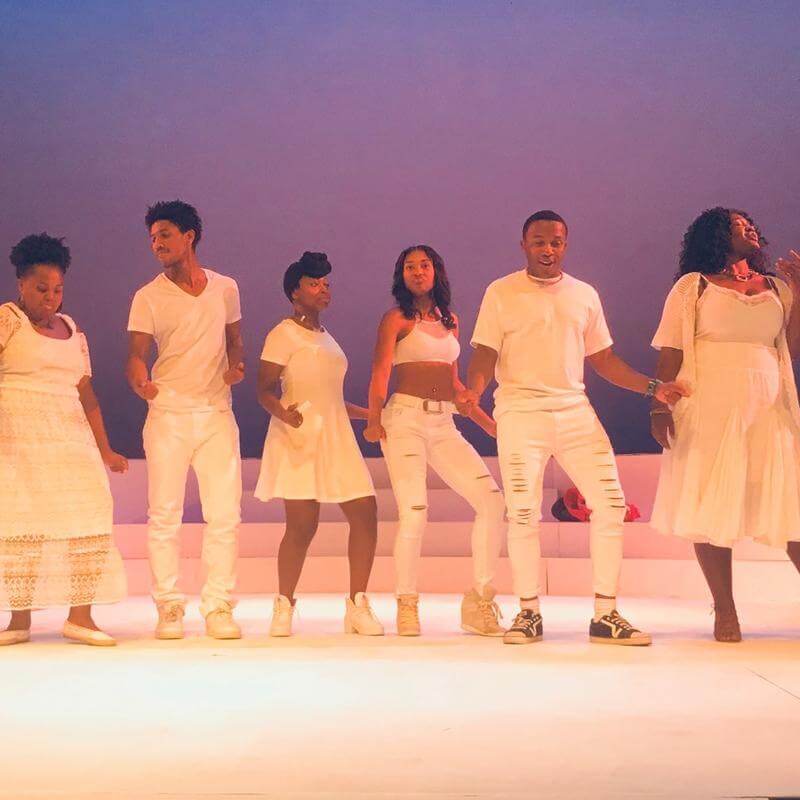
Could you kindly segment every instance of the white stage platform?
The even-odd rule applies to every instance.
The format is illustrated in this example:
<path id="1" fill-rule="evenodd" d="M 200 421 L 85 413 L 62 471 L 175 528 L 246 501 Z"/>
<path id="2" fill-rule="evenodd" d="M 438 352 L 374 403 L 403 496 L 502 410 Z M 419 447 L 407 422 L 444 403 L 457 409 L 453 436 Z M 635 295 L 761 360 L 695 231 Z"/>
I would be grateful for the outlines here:
<path id="1" fill-rule="evenodd" d="M 657 533 L 648 526 L 659 468 L 659 455 L 618 456 L 620 475 L 627 497 L 639 507 L 643 521 L 627 524 L 621 593 L 628 596 L 706 599 L 707 591 L 689 543 Z M 470 507 L 435 475 L 429 474 L 429 525 L 424 543 L 419 585 L 422 591 L 461 592 L 472 582 L 469 553 Z M 572 484 L 563 472 L 552 460 L 545 474 L 542 585 L 550 595 L 582 595 L 591 592 L 591 566 L 589 560 L 588 524 L 555 522 L 549 510 L 557 496 Z M 280 500 L 264 504 L 252 497 L 260 461 L 248 458 L 243 465 L 244 490 L 238 589 L 242 593 L 274 592 L 277 585 L 275 560 L 283 529 L 283 506 Z M 115 503 L 115 537 L 125 559 L 131 594 L 147 594 L 150 581 L 146 550 L 146 474 L 144 461 L 137 460 L 125 476 L 111 476 Z M 784 552 L 746 541 L 735 549 L 735 575 L 737 596 L 742 600 L 800 601 L 800 579 Z M 335 592 L 347 585 L 346 541 L 347 527 L 337 506 L 322 506 L 320 529 L 309 551 L 309 558 L 300 585 L 301 592 Z M 397 511 L 383 459 L 367 459 L 379 499 L 379 544 L 370 586 L 373 591 L 391 591 L 395 583 L 391 553 L 397 522 Z M 200 549 L 202 520 L 196 483 L 192 475 L 187 486 L 182 568 L 186 589 L 196 593 L 201 583 Z M 510 574 L 507 559 L 502 560 L 496 582 L 500 592 L 511 592 Z M 487 464 L 499 481 L 497 458 L 487 458 Z"/>
<path id="2" fill-rule="evenodd" d="M 624 648 L 588 644 L 589 599 L 544 598 L 545 641 L 517 648 L 457 631 L 459 596 L 424 595 L 421 608 L 426 635 L 418 639 L 358 637 L 341 633 L 342 596 L 301 596 L 297 636 L 281 641 L 267 637 L 269 599 L 245 597 L 236 611 L 246 634 L 241 641 L 219 642 L 204 638 L 196 604 L 189 607 L 187 640 L 162 643 L 151 638 L 155 610 L 145 597 L 97 609 L 97 621 L 120 638 L 120 647 L 103 649 L 67 644 L 59 636 L 63 610 L 35 613 L 33 643 L 0 649 L 0 738 L 0 799 L 5 800 L 351 800 L 702 800 L 800 795 L 797 743 L 800 728 L 800 604 L 741 604 L 745 642 L 726 646 L 712 641 L 707 603 L 643 599 L 625 600 L 621 610 L 656 636 L 651 648 Z M 394 601 L 390 595 L 374 595 L 372 604 L 392 632 Z M 508 619 L 515 605 L 507 595 L 499 599 Z"/>

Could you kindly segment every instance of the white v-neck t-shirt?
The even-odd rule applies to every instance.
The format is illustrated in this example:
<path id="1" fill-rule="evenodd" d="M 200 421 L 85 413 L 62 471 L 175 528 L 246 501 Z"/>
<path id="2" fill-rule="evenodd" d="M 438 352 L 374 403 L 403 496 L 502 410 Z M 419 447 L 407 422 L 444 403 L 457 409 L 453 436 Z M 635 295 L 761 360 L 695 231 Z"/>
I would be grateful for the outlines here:
<path id="1" fill-rule="evenodd" d="M 150 403 L 151 408 L 180 412 L 185 412 L 229 409 L 231 405 L 231 390 L 222 377 L 228 368 L 225 326 L 241 319 L 239 292 L 234 279 L 204 268 L 208 281 L 202 293 L 195 297 L 180 288 L 163 273 L 137 291 L 132 301 L 127 330 L 153 335 L 158 349 L 158 354 L 152 369 L 152 379 L 160 392 Z"/>
<path id="2" fill-rule="evenodd" d="M 471 342 L 472 346 L 484 345 L 498 352 L 495 373 L 498 387 L 495 393 L 495 418 L 508 410 L 537 411 L 555 411 L 585 401 L 584 358 L 609 347 L 613 342 L 606 323 L 599 295 L 591 285 L 566 274 L 556 283 L 546 284 L 533 280 L 524 269 L 494 281 L 486 290 L 479 312 Z"/>

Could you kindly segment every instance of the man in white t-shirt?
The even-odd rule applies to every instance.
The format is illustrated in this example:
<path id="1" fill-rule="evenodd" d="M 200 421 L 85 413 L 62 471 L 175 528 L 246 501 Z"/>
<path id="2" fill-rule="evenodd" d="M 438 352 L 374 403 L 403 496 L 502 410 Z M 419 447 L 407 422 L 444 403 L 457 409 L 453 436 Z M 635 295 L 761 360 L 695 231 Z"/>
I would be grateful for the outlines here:
<path id="1" fill-rule="evenodd" d="M 239 292 L 235 280 L 201 267 L 195 252 L 202 233 L 202 222 L 193 207 L 179 200 L 157 203 L 148 210 L 145 221 L 150 235 L 152 249 L 164 271 L 136 292 L 130 309 L 127 378 L 132 389 L 150 405 L 143 433 L 148 475 L 148 549 L 154 584 L 153 594 L 158 610 L 157 639 L 182 639 L 185 597 L 178 589 L 179 557 L 178 533 L 182 522 L 186 478 L 190 466 L 196 474 L 205 523 L 202 558 L 207 574 L 200 605 L 208 635 L 221 639 L 240 638 L 241 632 L 232 615 L 242 488 L 239 432 L 231 407 L 231 386 L 244 378 Z M 150 376 L 147 361 L 154 340 L 158 351 Z"/>
<path id="2" fill-rule="evenodd" d="M 495 395 L 498 452 L 508 512 L 508 548 L 515 592 L 521 599 L 521 610 L 503 639 L 508 644 L 532 643 L 542 639 L 542 620 L 539 606 L 540 524 L 544 467 L 552 455 L 565 470 L 592 509 L 590 530 L 595 606 L 589 633 L 592 642 L 634 645 L 650 645 L 651 636 L 636 629 L 616 611 L 616 596 L 622 557 L 623 522 L 626 506 L 610 441 L 587 399 L 583 379 L 584 359 L 609 383 L 670 402 L 685 393 L 681 386 L 652 380 L 632 369 L 615 354 L 599 297 L 594 287 L 563 272 L 560 266 L 567 247 L 567 224 L 553 211 L 538 211 L 525 221 L 521 246 L 528 266 L 493 282 L 485 292 L 471 342 L 475 350 L 469 366 L 467 388 L 458 398 L 464 411 L 478 402 L 494 372 L 498 385 Z"/>

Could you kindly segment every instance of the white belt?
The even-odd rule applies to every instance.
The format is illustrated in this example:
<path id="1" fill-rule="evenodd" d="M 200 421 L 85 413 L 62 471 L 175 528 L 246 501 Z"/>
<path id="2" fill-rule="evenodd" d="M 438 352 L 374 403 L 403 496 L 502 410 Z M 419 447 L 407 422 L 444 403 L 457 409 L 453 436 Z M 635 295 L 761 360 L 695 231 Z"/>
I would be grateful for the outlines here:
<path id="1" fill-rule="evenodd" d="M 453 414 L 458 413 L 454 402 L 425 398 L 421 398 L 406 394 L 394 393 L 390 399 L 389 405 L 399 405 L 419 409 L 427 413 L 438 414 Z"/>

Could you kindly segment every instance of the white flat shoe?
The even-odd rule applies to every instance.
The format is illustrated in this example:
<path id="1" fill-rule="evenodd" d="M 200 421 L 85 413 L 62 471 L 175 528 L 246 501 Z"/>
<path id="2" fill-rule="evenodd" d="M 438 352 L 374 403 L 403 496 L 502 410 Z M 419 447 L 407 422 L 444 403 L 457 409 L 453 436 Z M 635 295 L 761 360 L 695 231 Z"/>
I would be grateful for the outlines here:
<path id="1" fill-rule="evenodd" d="M 7 646 L 29 642 L 30 640 L 30 630 L 6 630 L 1 632 L 0 633 L 0 646 Z"/>
<path id="2" fill-rule="evenodd" d="M 82 627 L 68 621 L 65 621 L 63 629 L 63 636 L 69 640 L 93 646 L 115 646 L 116 642 L 114 638 L 104 632 Z"/>

